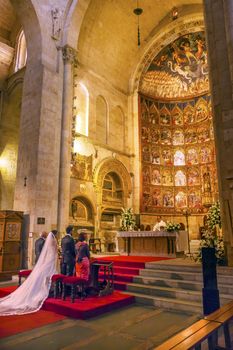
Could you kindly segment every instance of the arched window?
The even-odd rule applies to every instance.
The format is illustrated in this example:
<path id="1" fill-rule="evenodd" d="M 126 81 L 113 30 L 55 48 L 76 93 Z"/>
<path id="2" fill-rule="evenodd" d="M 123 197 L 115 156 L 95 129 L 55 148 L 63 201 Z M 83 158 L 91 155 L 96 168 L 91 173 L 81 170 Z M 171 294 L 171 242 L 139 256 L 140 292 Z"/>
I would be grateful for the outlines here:
<path id="1" fill-rule="evenodd" d="M 75 120 L 75 132 L 82 135 L 88 136 L 89 126 L 89 94 L 88 90 L 85 85 L 81 82 L 77 82 L 79 83 L 75 83 L 74 94 L 74 107 L 76 119 Z"/>
<path id="2" fill-rule="evenodd" d="M 120 179 L 116 173 L 108 173 L 105 177 L 103 181 L 102 191 L 103 197 L 103 201 L 112 201 L 121 202 L 122 200 L 123 195 L 122 190 L 122 185 Z"/>
<path id="3" fill-rule="evenodd" d="M 105 100 L 102 96 L 98 96 L 96 100 L 96 140 L 102 143 L 106 144 L 107 142 L 107 104 Z"/>
<path id="4" fill-rule="evenodd" d="M 117 106 L 116 107 L 112 109 L 110 113 L 109 126 L 109 142 L 110 146 L 122 151 L 124 148 L 124 115 L 122 110 L 121 107 Z"/>
<path id="5" fill-rule="evenodd" d="M 19 34 L 16 46 L 15 71 L 16 72 L 22 68 L 26 65 L 27 57 L 27 51 L 25 35 L 23 30 L 21 30 L 21 31 Z"/>

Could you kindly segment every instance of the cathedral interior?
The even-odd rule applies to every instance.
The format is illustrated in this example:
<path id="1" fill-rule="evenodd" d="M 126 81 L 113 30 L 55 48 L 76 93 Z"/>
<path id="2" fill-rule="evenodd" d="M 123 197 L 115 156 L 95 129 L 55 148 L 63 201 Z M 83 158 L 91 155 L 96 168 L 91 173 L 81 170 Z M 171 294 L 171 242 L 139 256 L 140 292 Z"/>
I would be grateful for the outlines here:
<path id="1" fill-rule="evenodd" d="M 117 238 L 123 211 L 131 207 L 135 217 L 134 231 L 152 231 L 158 216 L 166 222 L 179 223 L 188 234 L 188 242 L 200 240 L 209 208 L 216 202 L 220 202 L 222 227 L 221 231 L 227 266 L 233 266 L 233 49 L 233 2 L 229 0 L 127 0 L 0 0 L 0 213 L 0 271 L 14 270 L 21 260 L 21 268 L 31 268 L 34 263 L 34 244 L 40 233 L 57 229 L 61 238 L 69 224 L 74 226 L 74 239 L 81 230 L 86 232 L 103 254 L 126 254 L 125 240 Z M 1 220 L 5 213 L 22 213 L 22 232 L 14 232 L 8 241 L 15 241 L 7 257 L 2 254 L 4 225 Z M 152 349 L 152 345 L 159 345 L 157 341 L 142 345 L 141 349 Z M 143 243 L 144 255 L 151 255 L 151 249 Z M 142 248 L 138 240 L 134 248 L 139 256 Z M 188 325 L 195 321 L 190 317 L 184 320 Z M 121 349 L 134 349 L 129 344 Z M 93 349 L 84 345 L 82 349 Z M 112 344 L 107 349 L 115 349 Z M 97 349 L 106 349 L 100 345 Z"/>

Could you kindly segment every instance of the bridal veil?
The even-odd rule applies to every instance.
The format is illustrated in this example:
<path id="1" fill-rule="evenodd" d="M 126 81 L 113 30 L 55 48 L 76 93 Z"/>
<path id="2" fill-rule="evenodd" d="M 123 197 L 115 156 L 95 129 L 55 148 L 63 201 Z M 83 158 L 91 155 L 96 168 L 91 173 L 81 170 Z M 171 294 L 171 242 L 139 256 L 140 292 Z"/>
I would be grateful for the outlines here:
<path id="1" fill-rule="evenodd" d="M 18 315 L 36 312 L 42 307 L 44 300 L 48 297 L 51 281 L 52 276 L 56 273 L 57 251 L 57 245 L 56 240 L 52 232 L 50 232 L 47 238 L 39 258 L 34 268 L 31 273 L 21 286 L 17 288 L 14 292 L 4 298 L 0 299 L 0 316 L 13 315 Z"/>

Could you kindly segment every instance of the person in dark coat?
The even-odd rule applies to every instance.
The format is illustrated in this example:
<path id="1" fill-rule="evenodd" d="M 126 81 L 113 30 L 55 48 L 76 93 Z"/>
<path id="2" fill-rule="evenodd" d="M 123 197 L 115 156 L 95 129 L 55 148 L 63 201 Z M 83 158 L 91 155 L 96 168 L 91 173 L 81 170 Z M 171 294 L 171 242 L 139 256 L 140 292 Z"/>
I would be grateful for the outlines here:
<path id="1" fill-rule="evenodd" d="M 35 257 L 35 262 L 36 264 L 38 260 L 43 247 L 44 246 L 47 235 L 47 234 L 44 230 L 42 233 L 41 231 L 40 237 L 36 240 L 35 245 L 35 253 L 36 259 Z"/>
<path id="2" fill-rule="evenodd" d="M 72 235 L 73 226 L 68 226 L 66 229 L 66 235 L 62 238 L 61 243 L 62 254 L 61 269 L 61 273 L 68 276 L 73 276 L 74 272 L 75 262 L 75 255 L 76 257 L 75 250 L 75 243 L 73 238 Z"/>

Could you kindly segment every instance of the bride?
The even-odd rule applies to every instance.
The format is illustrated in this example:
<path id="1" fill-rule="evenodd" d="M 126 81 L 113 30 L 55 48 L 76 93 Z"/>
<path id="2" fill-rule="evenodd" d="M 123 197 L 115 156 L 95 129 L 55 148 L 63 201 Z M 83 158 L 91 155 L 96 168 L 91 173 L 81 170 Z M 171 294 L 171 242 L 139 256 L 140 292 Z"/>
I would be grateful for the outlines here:
<path id="1" fill-rule="evenodd" d="M 49 233 L 38 260 L 34 268 L 31 273 L 21 286 L 17 288 L 14 292 L 4 298 L 0 299 L 0 316 L 15 315 L 19 315 L 31 313 L 38 311 L 42 307 L 44 300 L 48 297 L 51 283 L 52 276 L 56 273 L 57 251 L 57 244 L 55 236 L 57 231 L 53 230 L 53 231 Z"/>

